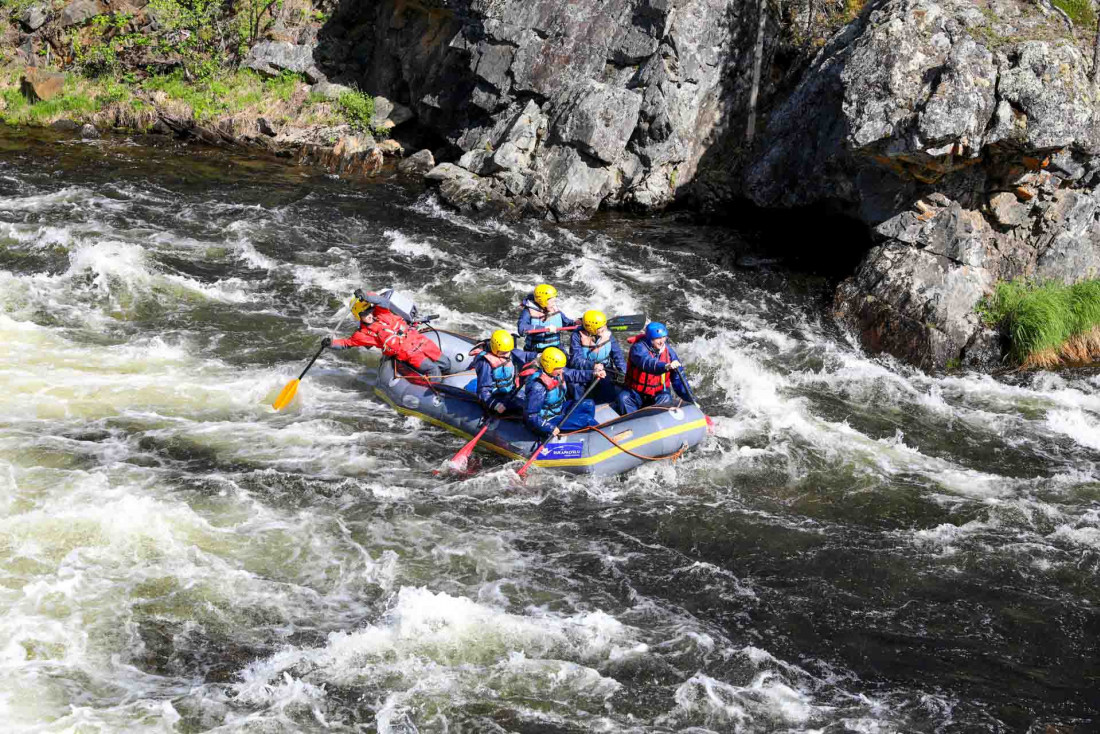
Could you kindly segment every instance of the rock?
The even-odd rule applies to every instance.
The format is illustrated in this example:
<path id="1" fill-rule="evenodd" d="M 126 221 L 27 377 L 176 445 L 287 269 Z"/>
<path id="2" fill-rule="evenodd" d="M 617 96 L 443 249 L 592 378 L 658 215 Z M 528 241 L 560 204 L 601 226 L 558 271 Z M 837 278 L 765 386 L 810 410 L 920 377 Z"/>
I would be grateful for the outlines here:
<path id="1" fill-rule="evenodd" d="M 388 118 L 394 128 L 395 127 L 411 120 L 415 119 L 416 115 L 410 108 L 400 104 L 394 104 Z"/>
<path id="2" fill-rule="evenodd" d="M 430 150 L 423 149 L 406 158 L 398 164 L 398 170 L 403 173 L 414 175 L 425 175 L 435 167 L 435 160 Z"/>
<path id="3" fill-rule="evenodd" d="M 360 133 L 342 135 L 332 147 L 314 143 L 299 143 L 298 162 L 302 164 L 319 165 L 334 173 L 344 175 L 372 175 L 381 169 L 383 162 L 383 153 L 369 133 Z M 296 135 L 285 137 L 281 135 L 275 141 L 301 140 L 301 136 Z"/>
<path id="4" fill-rule="evenodd" d="M 599 82 L 589 81 L 575 92 L 566 102 L 566 110 L 552 125 L 552 133 L 564 142 L 573 144 L 580 149 L 606 163 L 613 163 L 623 151 L 637 122 L 642 102 L 641 96 L 632 90 L 611 88 Z"/>
<path id="5" fill-rule="evenodd" d="M 81 138 L 87 140 L 94 140 L 100 138 L 100 134 L 97 128 L 93 124 L 87 123 L 81 126 L 80 131 Z"/>
<path id="6" fill-rule="evenodd" d="M 81 124 L 69 119 L 61 119 L 51 123 L 50 128 L 57 131 L 66 132 L 75 132 L 81 130 Z"/>
<path id="7" fill-rule="evenodd" d="M 424 176 L 427 181 L 440 182 L 454 178 L 471 178 L 472 174 L 467 170 L 455 165 L 451 163 L 442 163 L 437 165 L 427 172 Z"/>
<path id="8" fill-rule="evenodd" d="M 101 8 L 96 0 L 75 0 L 65 6 L 60 15 L 58 25 L 63 28 L 81 24 L 104 11 Z"/>
<path id="9" fill-rule="evenodd" d="M 32 32 L 37 30 L 46 23 L 49 14 L 50 8 L 48 4 L 43 3 L 30 6 L 23 11 L 19 17 L 19 21 L 27 31 Z"/>
<path id="10" fill-rule="evenodd" d="M 62 93 L 65 81 L 65 74 L 50 72 L 35 68 L 28 67 L 21 79 L 21 90 L 23 94 L 30 102 L 46 101 Z"/>
<path id="11" fill-rule="evenodd" d="M 316 44 L 300 45 L 285 41 L 264 41 L 253 47 L 246 58 L 244 65 L 267 77 L 278 76 L 284 69 L 303 74 L 307 72 L 318 74 L 312 71 L 315 67 L 314 56 Z"/>
<path id="12" fill-rule="evenodd" d="M 402 145 L 393 139 L 386 139 L 377 144 L 378 149 L 382 151 L 383 155 L 393 157 L 401 157 L 404 153 L 404 149 Z"/>
<path id="13" fill-rule="evenodd" d="M 261 134 L 271 137 L 275 137 L 277 134 L 270 122 L 264 117 L 257 118 L 257 126 Z"/>
<path id="14" fill-rule="evenodd" d="M 328 81 L 326 75 L 319 69 L 315 66 L 309 66 L 303 73 L 307 80 L 312 85 L 314 85 Z"/>
<path id="15" fill-rule="evenodd" d="M 376 96 L 374 99 L 374 106 L 373 121 L 378 124 L 387 119 L 394 108 L 393 103 L 384 96 Z"/>
<path id="16" fill-rule="evenodd" d="M 334 100 L 338 99 L 343 94 L 355 91 L 350 87 L 338 84 L 327 82 L 320 82 L 310 87 L 310 93 L 321 95 L 328 99 Z"/>
<path id="17" fill-rule="evenodd" d="M 1014 193 L 1002 192 L 990 197 L 989 204 L 990 211 L 995 221 L 1005 227 L 1013 228 L 1027 221 L 1030 207 L 1020 202 Z"/>

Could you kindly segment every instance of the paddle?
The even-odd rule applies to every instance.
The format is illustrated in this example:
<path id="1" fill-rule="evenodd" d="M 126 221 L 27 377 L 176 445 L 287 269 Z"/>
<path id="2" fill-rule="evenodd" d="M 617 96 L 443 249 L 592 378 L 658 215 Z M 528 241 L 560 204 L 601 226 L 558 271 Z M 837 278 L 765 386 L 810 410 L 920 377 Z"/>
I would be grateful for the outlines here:
<path id="1" fill-rule="evenodd" d="M 693 403 L 696 403 L 695 397 L 686 377 L 683 372 L 681 367 L 677 367 L 676 370 L 677 374 L 681 380 L 683 386 L 687 394 L 688 400 Z M 669 342 L 670 346 L 671 342 Z"/>
<path id="2" fill-rule="evenodd" d="M 576 401 L 558 424 L 559 426 L 566 423 L 571 415 L 596 387 L 599 383 L 601 378 L 595 378 L 589 385 L 581 397 Z M 553 437 L 553 434 L 539 445 L 535 452 L 529 458 L 526 463 L 517 473 L 520 478 L 523 478 L 525 474 L 536 458 Z"/>
<path id="3" fill-rule="evenodd" d="M 298 377 L 288 382 L 272 404 L 273 409 L 278 411 L 284 408 L 292 400 L 296 393 L 300 381 L 312 366 L 316 360 L 325 349 L 325 345 L 322 345 Z"/>
<path id="4" fill-rule="evenodd" d="M 481 425 L 479 432 L 468 442 L 450 459 L 449 464 L 451 469 L 457 472 L 464 472 L 468 463 L 469 458 L 480 440 L 491 424 L 493 419 L 501 414 L 494 415 L 493 411 L 486 407 L 485 409 L 486 415 Z M 518 391 L 521 388 L 517 385 L 501 402 L 506 405 Z"/>
<path id="5" fill-rule="evenodd" d="M 619 316 L 608 319 L 606 326 L 610 331 L 623 331 L 639 329 L 645 326 L 646 318 L 644 314 L 629 315 Z M 528 330 L 527 334 L 537 334 L 549 332 L 548 328 Z M 561 327 L 556 331 L 567 331 L 579 328 L 579 323 L 572 326 Z"/>

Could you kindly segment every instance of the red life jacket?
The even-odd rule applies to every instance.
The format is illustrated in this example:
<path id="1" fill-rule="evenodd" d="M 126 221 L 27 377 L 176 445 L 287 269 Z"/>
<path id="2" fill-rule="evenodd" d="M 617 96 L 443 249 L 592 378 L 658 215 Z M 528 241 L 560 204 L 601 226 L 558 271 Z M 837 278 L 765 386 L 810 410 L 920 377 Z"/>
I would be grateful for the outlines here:
<path id="1" fill-rule="evenodd" d="M 631 362 L 628 357 L 627 371 L 625 381 L 625 387 L 629 389 L 647 396 L 654 396 L 665 390 L 668 380 L 667 372 L 658 375 L 645 372 Z M 666 344 L 657 358 L 661 363 L 667 363 L 671 361 Z M 645 338 L 645 334 L 639 334 L 628 339 L 628 343 L 632 345 L 637 341 Z"/>

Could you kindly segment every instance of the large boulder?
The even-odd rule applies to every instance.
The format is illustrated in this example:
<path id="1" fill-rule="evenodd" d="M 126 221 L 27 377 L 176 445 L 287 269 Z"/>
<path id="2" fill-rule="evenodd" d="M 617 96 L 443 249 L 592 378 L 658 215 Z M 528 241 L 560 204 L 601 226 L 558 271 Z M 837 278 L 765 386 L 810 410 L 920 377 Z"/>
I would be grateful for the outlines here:
<path id="1" fill-rule="evenodd" d="M 102 13 L 104 10 L 96 0 L 74 0 L 63 8 L 60 14 L 58 23 L 60 27 L 65 28 L 72 26 L 81 24 Z"/>
<path id="2" fill-rule="evenodd" d="M 243 65 L 267 77 L 277 76 L 284 70 L 302 74 L 309 74 L 318 79 L 324 79 L 323 74 L 317 70 L 313 55 L 317 44 L 297 44 L 286 41 L 264 41 L 252 47 Z"/>
<path id="3" fill-rule="evenodd" d="M 29 33 L 37 30 L 45 24 L 48 19 L 50 8 L 48 4 L 42 3 L 29 6 L 19 15 L 19 21 Z"/>
<path id="4" fill-rule="evenodd" d="M 31 103 L 52 99 L 62 93 L 65 81 L 65 75 L 60 73 L 46 71 L 38 68 L 27 67 L 24 74 L 21 78 L 21 92 Z"/>

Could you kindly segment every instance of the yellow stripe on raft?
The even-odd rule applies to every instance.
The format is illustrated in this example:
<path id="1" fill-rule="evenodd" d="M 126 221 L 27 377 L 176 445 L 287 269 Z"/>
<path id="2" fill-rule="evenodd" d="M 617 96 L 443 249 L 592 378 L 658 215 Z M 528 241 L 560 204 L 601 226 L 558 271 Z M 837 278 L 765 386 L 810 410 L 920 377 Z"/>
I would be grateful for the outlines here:
<path id="1" fill-rule="evenodd" d="M 624 442 L 618 443 L 621 447 L 631 450 L 664 438 L 674 436 L 700 428 L 706 429 L 706 417 L 699 420 L 666 429 Z M 535 460 L 534 465 L 541 467 L 550 468 L 570 466 L 589 466 L 600 463 L 623 452 L 618 447 L 613 446 L 599 454 L 588 457 L 561 459 Z M 425 414 L 404 407 L 396 403 L 377 387 L 375 393 L 400 414 L 415 417 L 441 428 L 468 440 L 473 436 L 453 426 Z M 519 455 L 486 441 L 479 444 L 507 458 L 525 460 L 529 457 Z"/>

